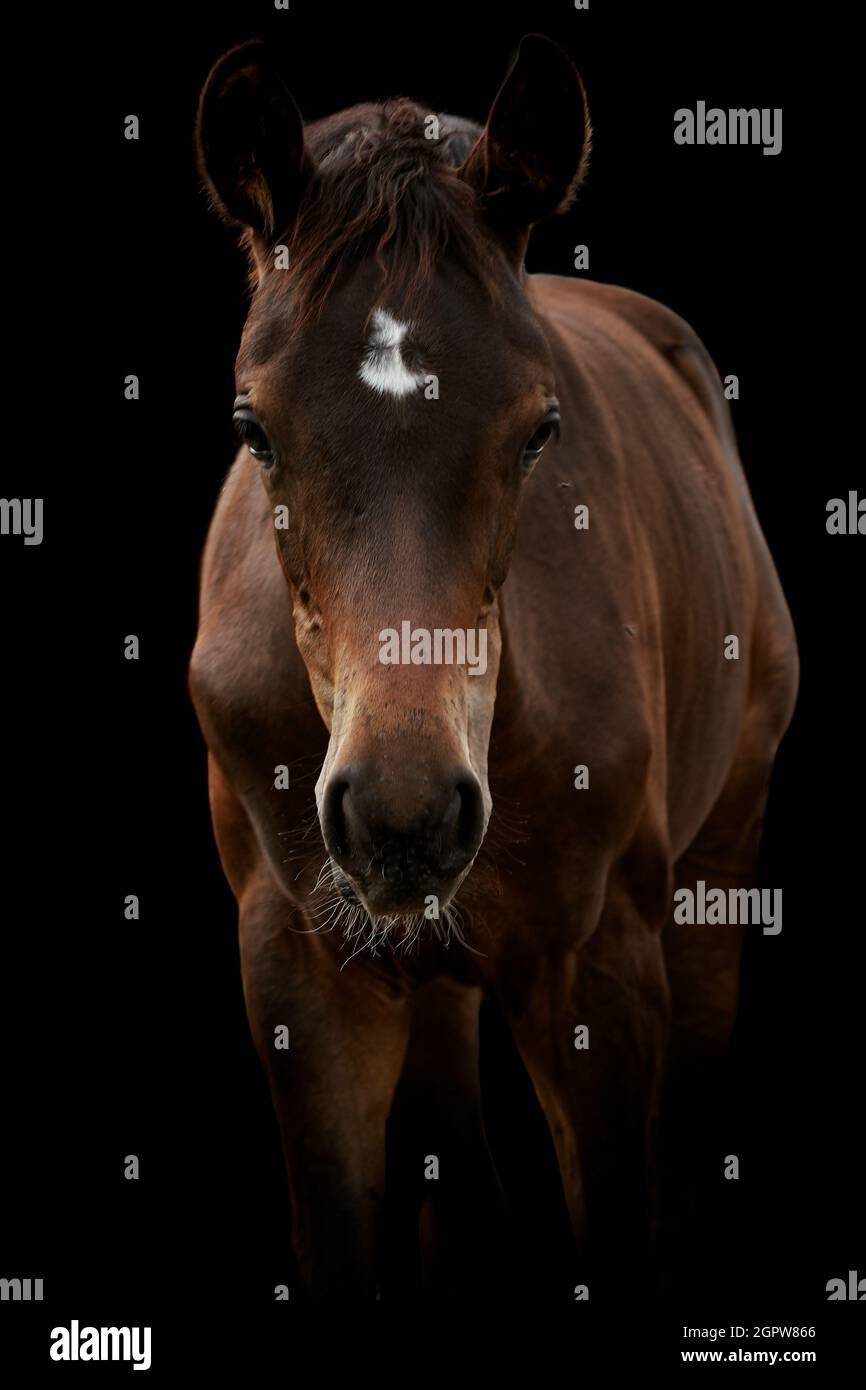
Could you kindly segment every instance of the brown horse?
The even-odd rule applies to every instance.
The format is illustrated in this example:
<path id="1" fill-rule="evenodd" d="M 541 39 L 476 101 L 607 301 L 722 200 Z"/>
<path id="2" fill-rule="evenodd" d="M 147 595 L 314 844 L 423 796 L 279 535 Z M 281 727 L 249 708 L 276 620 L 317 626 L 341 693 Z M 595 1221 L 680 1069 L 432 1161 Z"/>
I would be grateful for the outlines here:
<path id="1" fill-rule="evenodd" d="M 568 206 L 587 167 L 590 130 L 581 80 L 556 44 L 527 37 L 482 129 L 402 100 L 356 107 L 305 127 L 280 73 L 259 44 L 231 51 L 213 68 L 202 95 L 197 129 L 201 167 L 217 209 L 243 230 L 254 290 L 237 362 L 235 419 L 243 444 L 221 494 L 206 548 L 190 688 L 209 749 L 210 797 L 219 854 L 239 905 L 242 973 L 251 1029 L 270 1083 L 288 1168 L 295 1253 L 304 1287 L 315 1295 L 377 1296 L 387 1134 L 403 1134 L 398 1161 L 416 1177 L 414 1218 L 433 1289 L 457 1291 L 477 1280 L 500 1195 L 482 1121 L 478 1062 L 479 1002 L 492 996 L 506 1018 L 549 1125 L 587 1278 L 604 1292 L 639 1269 L 652 1227 L 656 1115 L 684 1097 L 694 1108 L 730 1035 L 737 1005 L 741 926 L 677 925 L 671 914 L 676 886 L 732 889 L 753 881 L 771 765 L 794 708 L 798 665 L 790 616 L 744 480 L 720 380 L 689 325 L 661 305 L 621 288 L 523 271 L 530 226 Z M 668 1140 L 675 1190 L 689 1165 Z"/>

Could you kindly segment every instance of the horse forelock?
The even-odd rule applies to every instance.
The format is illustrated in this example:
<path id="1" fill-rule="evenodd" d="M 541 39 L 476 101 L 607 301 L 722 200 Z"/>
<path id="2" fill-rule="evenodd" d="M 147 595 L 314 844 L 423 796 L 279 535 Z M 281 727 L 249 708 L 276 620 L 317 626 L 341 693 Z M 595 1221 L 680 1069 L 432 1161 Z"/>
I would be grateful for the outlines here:
<path id="1" fill-rule="evenodd" d="M 259 293 L 290 293 L 297 324 L 317 318 L 339 280 L 363 260 L 373 258 L 382 278 L 381 293 L 398 292 L 404 305 L 418 304 L 432 282 L 437 263 L 445 256 L 460 265 L 494 302 L 497 297 L 497 254 L 495 244 L 484 224 L 475 193 L 456 171 L 480 131 L 469 122 L 447 116 L 435 117 L 408 99 L 396 98 L 379 105 L 358 106 L 307 127 L 307 141 L 316 169 L 301 199 L 293 225 L 275 239 L 288 249 L 289 273 L 268 274 L 259 284 Z"/>

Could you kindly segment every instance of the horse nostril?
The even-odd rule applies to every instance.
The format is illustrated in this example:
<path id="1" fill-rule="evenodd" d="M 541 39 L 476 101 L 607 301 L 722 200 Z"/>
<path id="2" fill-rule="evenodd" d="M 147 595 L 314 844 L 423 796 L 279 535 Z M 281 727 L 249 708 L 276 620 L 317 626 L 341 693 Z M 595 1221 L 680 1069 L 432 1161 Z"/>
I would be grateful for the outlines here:
<path id="1" fill-rule="evenodd" d="M 484 823 L 483 800 L 479 783 L 473 775 L 458 779 L 443 825 L 446 832 L 445 843 L 451 842 L 451 849 L 445 853 L 443 866 L 453 871 L 463 867 L 475 857 L 480 846 L 483 835 Z"/>
<path id="2" fill-rule="evenodd" d="M 349 782 L 344 779 L 334 778 L 326 789 L 321 817 L 322 831 L 326 846 L 332 857 L 339 863 L 348 856 L 349 848 L 344 801 L 349 792 Z"/>

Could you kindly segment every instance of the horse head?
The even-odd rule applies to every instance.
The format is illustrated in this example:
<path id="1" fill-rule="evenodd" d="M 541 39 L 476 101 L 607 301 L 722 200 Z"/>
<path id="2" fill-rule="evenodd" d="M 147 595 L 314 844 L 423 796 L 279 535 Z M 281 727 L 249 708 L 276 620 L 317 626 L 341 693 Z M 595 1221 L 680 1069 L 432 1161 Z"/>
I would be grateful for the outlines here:
<path id="1" fill-rule="evenodd" d="M 296 638 L 330 741 L 315 793 L 321 828 L 341 891 L 373 915 L 410 913 L 451 900 L 479 852 L 491 811 L 487 761 L 502 644 L 498 594 L 508 571 L 522 496 L 547 442 L 558 434 L 559 416 L 551 354 L 524 290 L 523 258 L 530 229 L 537 220 L 567 207 L 584 173 L 590 143 L 582 81 L 565 53 L 545 38 L 526 37 L 482 129 L 403 100 L 359 106 L 306 126 L 277 66 L 260 43 L 243 45 L 217 62 L 202 93 L 198 123 L 199 162 L 215 206 L 241 233 L 251 266 L 252 296 L 236 366 L 235 422 L 271 501 L 278 558 L 292 597 Z"/>

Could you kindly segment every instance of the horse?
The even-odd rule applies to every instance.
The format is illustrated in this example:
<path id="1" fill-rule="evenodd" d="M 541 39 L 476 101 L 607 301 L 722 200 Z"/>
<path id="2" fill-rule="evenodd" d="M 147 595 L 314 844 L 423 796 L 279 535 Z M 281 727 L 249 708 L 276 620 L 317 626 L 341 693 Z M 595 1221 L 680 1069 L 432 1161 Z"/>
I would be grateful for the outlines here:
<path id="1" fill-rule="evenodd" d="M 737 1007 L 744 925 L 678 925 L 671 910 L 679 887 L 732 890 L 754 881 L 772 765 L 797 699 L 798 659 L 792 620 L 747 487 L 723 386 L 705 347 L 679 315 L 637 292 L 588 280 L 525 272 L 531 227 L 569 208 L 587 171 L 592 133 L 583 83 L 570 57 L 548 38 L 525 36 L 482 127 L 402 98 L 356 106 L 305 126 L 278 61 L 261 42 L 240 45 L 216 62 L 201 93 L 196 129 L 199 172 L 217 213 L 236 230 L 250 266 L 251 298 L 237 358 L 234 418 L 241 448 L 220 493 L 202 559 L 199 626 L 189 669 L 190 693 L 208 749 L 209 802 L 220 859 L 238 905 L 241 974 L 251 1034 L 269 1083 L 287 1168 L 293 1265 L 302 1297 L 368 1299 L 391 1296 L 382 1258 L 386 1184 L 410 1193 L 408 1224 L 427 1290 L 453 1296 L 497 1288 L 487 1241 L 508 1218 L 485 1130 L 479 1079 L 479 1007 L 488 998 L 503 1017 L 536 1093 L 556 1153 L 585 1294 L 605 1297 L 642 1269 L 688 1179 L 688 1134 L 728 1046 Z"/>

